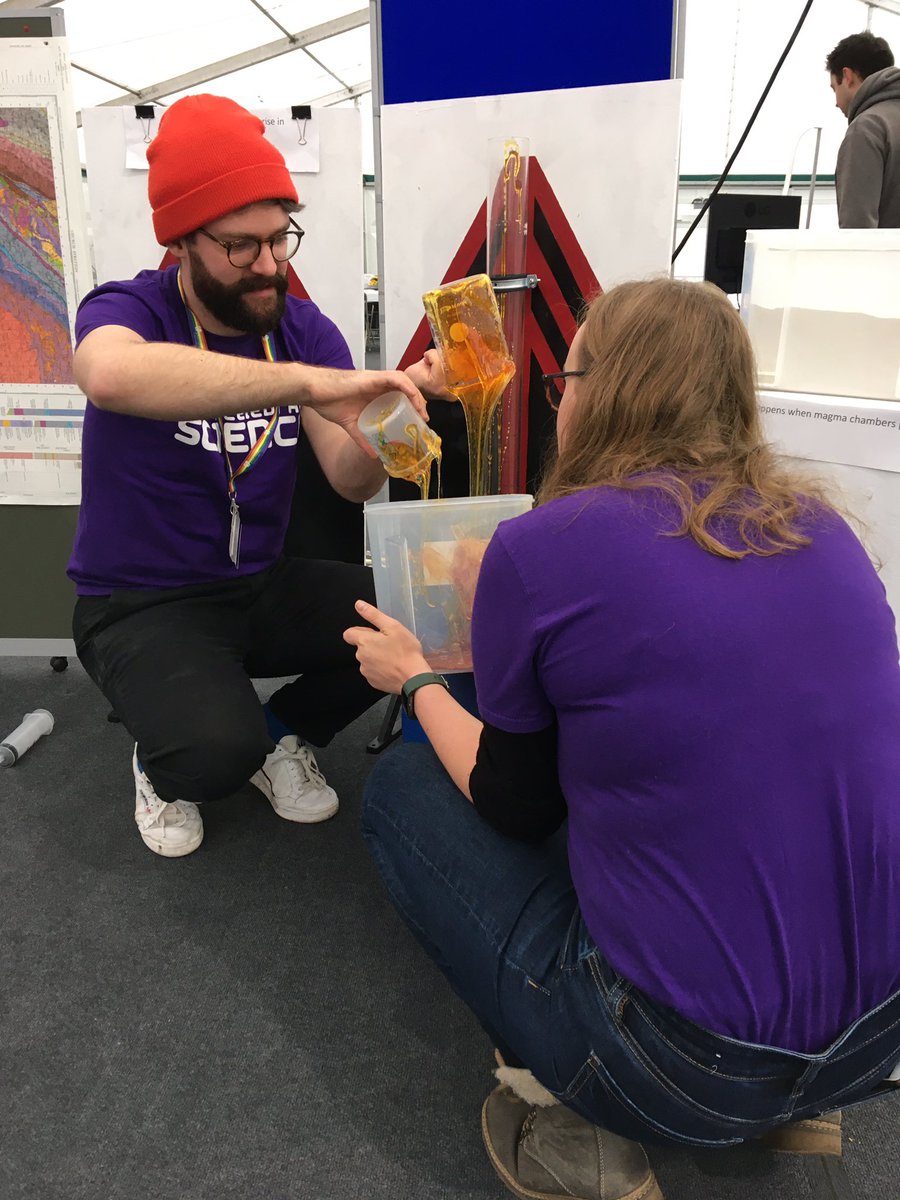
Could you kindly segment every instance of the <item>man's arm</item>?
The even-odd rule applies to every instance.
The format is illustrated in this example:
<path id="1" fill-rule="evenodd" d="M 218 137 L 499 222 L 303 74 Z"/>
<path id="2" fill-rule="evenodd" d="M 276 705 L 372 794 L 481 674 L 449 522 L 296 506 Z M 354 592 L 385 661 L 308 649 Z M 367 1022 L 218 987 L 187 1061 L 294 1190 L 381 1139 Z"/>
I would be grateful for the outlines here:
<path id="1" fill-rule="evenodd" d="M 405 372 L 359 371 L 309 366 L 298 363 L 271 363 L 165 343 L 149 343 L 125 326 L 105 325 L 87 334 L 77 348 L 74 360 L 76 382 L 96 407 L 129 415 L 162 420 L 185 420 L 211 418 L 293 403 L 313 410 L 344 430 L 367 457 L 373 454 L 357 428 L 355 420 L 366 404 L 380 395 L 397 390 L 407 395 L 421 414 L 426 415 L 424 400 Z"/>
<path id="2" fill-rule="evenodd" d="M 836 168 L 836 190 L 840 228 L 878 228 L 886 152 L 880 123 L 864 114 L 851 123 L 839 150 Z"/>
<path id="3" fill-rule="evenodd" d="M 323 420 L 308 408 L 303 413 L 304 429 L 319 463 L 331 487 L 345 499 L 360 503 L 373 497 L 384 483 L 385 473 L 380 462 L 361 452 L 357 445 L 332 423 Z M 421 360 L 405 368 L 405 373 L 426 397 L 456 398 L 446 391 L 444 371 L 439 354 L 432 348 L 426 352 Z"/>
<path id="4" fill-rule="evenodd" d="M 371 448 L 365 451 L 342 428 L 307 407 L 301 412 L 303 428 L 318 462 L 330 486 L 344 499 L 358 503 L 369 499 L 376 494 L 385 481 L 386 475 L 380 460 Z"/>

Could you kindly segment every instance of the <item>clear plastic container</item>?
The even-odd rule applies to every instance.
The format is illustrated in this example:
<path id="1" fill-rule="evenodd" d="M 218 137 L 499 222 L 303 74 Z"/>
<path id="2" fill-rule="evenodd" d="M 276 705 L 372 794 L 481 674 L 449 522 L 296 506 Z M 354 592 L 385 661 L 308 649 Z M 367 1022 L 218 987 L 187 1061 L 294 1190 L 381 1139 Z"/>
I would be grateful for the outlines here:
<path id="1" fill-rule="evenodd" d="M 365 511 L 378 607 L 413 631 L 421 642 L 425 656 L 435 671 L 453 673 L 471 670 L 471 622 L 472 608 L 481 559 L 499 523 L 531 510 L 534 498 L 529 495 L 501 495 L 483 497 L 369 504 Z"/>
<path id="2" fill-rule="evenodd" d="M 469 444 L 471 496 L 484 496 L 492 490 L 489 485 L 489 445 L 493 419 L 502 395 L 515 373 L 515 364 L 509 352 L 496 296 L 489 275 L 481 274 L 445 284 L 424 294 L 423 303 L 436 348 L 440 354 L 445 372 L 447 389 L 457 397 L 464 409 Z"/>
<path id="3" fill-rule="evenodd" d="M 400 391 L 377 398 L 367 406 L 358 417 L 358 426 L 364 437 L 379 455 L 389 476 L 415 481 L 426 494 L 432 463 L 441 458 L 441 439 L 417 412 L 408 398 Z"/>
<path id="4" fill-rule="evenodd" d="M 747 233 L 741 309 L 754 347 L 760 387 L 808 393 L 889 400 L 900 400 L 900 230 L 866 230 L 807 231 L 803 230 L 760 230 Z"/>

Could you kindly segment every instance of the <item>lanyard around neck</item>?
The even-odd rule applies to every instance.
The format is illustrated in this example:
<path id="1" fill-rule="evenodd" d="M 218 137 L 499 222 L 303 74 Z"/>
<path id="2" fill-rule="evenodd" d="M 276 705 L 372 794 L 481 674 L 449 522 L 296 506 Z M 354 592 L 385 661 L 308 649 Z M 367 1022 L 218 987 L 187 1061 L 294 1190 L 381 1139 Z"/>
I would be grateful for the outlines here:
<path id="1" fill-rule="evenodd" d="M 225 432 L 223 418 L 218 418 L 220 432 L 222 451 L 227 467 L 229 496 L 235 498 L 235 481 L 254 467 L 262 456 L 272 439 L 279 416 L 279 411 L 277 405 L 267 425 L 236 470 L 232 468 L 231 460 L 225 445 Z M 187 314 L 193 343 L 196 348 L 209 351 L 206 334 L 187 302 L 179 267 L 177 278 L 179 292 Z M 271 332 L 261 337 L 265 358 L 272 363 L 277 361 L 273 336 Z"/>

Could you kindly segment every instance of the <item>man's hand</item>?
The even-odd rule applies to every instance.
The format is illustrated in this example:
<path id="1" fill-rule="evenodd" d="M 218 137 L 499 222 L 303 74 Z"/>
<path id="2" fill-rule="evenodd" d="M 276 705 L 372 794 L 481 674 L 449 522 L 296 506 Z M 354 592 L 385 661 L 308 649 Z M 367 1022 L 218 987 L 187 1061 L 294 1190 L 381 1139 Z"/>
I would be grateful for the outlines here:
<path id="1" fill-rule="evenodd" d="M 408 397 L 416 410 L 427 421 L 428 415 L 425 400 L 418 388 L 404 371 L 347 370 L 307 367 L 306 396 L 301 402 L 327 420 L 342 427 L 353 440 L 371 458 L 377 458 L 377 454 L 358 429 L 357 420 L 360 413 L 372 400 L 398 390 Z"/>
<path id="2" fill-rule="evenodd" d="M 399 694 L 404 683 L 414 675 L 432 670 L 422 653 L 421 643 L 407 628 L 372 605 L 360 600 L 355 603 L 356 612 L 373 627 L 352 627 L 344 631 L 343 640 L 357 648 L 356 655 L 362 674 L 375 689 L 392 694 Z"/>
<path id="3" fill-rule="evenodd" d="M 451 392 L 447 390 L 445 373 L 442 360 L 438 351 L 434 349 L 428 349 L 422 359 L 406 368 L 405 372 L 422 393 L 426 396 L 450 401 L 454 401 L 458 398 Z"/>

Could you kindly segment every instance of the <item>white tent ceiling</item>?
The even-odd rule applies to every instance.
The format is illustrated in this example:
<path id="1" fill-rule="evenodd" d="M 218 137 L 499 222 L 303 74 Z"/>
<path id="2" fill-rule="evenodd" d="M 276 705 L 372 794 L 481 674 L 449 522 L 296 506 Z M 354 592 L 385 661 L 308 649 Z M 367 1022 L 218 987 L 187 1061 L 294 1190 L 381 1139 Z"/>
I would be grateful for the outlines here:
<path id="1" fill-rule="evenodd" d="M 126 0 L 3 0 L 0 9 L 22 10 L 55 7 L 63 12 L 71 60 L 76 109 L 118 103 L 171 102 L 183 95 L 205 91 L 224 93 L 248 107 L 348 103 L 371 90 L 369 11 L 366 0 L 156 0 L 146 6 Z"/>
<path id="2" fill-rule="evenodd" d="M 0 0 L 0 11 L 55 8 L 63 11 L 70 53 L 76 109 L 120 103 L 170 103 L 182 95 L 206 91 L 227 95 L 249 108 L 293 105 L 356 105 L 362 109 L 363 171 L 374 171 L 371 83 L 372 73 L 368 0 L 154 0 L 144 7 L 135 0 Z M 681 171 L 687 174 L 713 174 L 725 162 L 803 5 L 803 0 L 682 0 L 687 12 Z M 759 121 L 734 169 L 744 173 L 786 171 L 797 139 L 807 127 L 822 125 L 826 132 L 820 169 L 829 172 L 845 125 L 834 109 L 823 66 L 824 56 L 838 39 L 867 25 L 897 46 L 899 0 L 817 0 Z"/>

